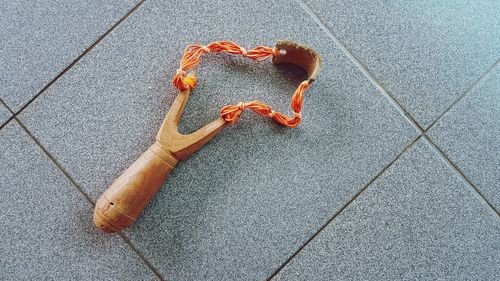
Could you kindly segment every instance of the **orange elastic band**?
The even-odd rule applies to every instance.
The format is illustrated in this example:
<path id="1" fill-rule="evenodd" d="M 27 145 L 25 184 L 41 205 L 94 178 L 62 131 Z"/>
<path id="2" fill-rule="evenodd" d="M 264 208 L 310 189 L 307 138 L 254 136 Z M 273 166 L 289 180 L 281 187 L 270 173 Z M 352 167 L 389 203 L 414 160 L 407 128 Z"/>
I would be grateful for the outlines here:
<path id="1" fill-rule="evenodd" d="M 196 85 L 196 79 L 195 72 L 190 70 L 194 69 L 199 63 L 202 55 L 211 52 L 223 52 L 242 56 L 260 62 L 272 57 L 276 57 L 281 54 L 277 49 L 264 46 L 258 46 L 251 50 L 247 50 L 233 42 L 229 41 L 222 41 L 218 42 L 213 42 L 206 46 L 198 45 L 190 45 L 185 48 L 181 61 L 180 66 L 172 80 L 173 85 L 180 90 L 192 90 Z M 241 102 L 236 105 L 228 105 L 223 107 L 220 111 L 220 116 L 226 121 L 232 124 L 238 121 L 243 111 L 247 108 L 262 116 L 268 117 L 285 126 L 292 128 L 298 126 L 301 121 L 301 113 L 304 93 L 311 85 L 309 80 L 305 80 L 298 86 L 293 95 L 291 101 L 291 106 L 293 113 L 293 117 L 289 117 L 279 112 L 274 111 L 270 106 L 260 101 L 256 100 L 248 102 Z"/>

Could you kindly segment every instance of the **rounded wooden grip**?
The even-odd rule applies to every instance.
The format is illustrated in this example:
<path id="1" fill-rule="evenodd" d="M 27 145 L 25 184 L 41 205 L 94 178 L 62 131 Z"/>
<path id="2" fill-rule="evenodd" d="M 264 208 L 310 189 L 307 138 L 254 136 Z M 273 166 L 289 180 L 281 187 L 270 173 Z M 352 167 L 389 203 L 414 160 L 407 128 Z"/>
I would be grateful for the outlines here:
<path id="1" fill-rule="evenodd" d="M 145 152 L 128 168 L 123 173 L 102 195 L 96 203 L 93 220 L 96 226 L 106 232 L 115 232 L 127 227 L 133 223 L 162 185 L 166 178 L 177 162 L 177 159 L 169 152 L 161 147 L 160 143 L 156 142 Z"/>

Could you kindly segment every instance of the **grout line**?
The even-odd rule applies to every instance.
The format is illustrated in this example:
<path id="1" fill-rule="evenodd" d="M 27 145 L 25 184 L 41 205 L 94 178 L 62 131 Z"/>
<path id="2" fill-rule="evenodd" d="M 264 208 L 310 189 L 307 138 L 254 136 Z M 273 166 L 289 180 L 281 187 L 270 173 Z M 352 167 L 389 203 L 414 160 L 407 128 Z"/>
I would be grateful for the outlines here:
<path id="1" fill-rule="evenodd" d="M 16 117 L 13 115 L 7 119 L 1 126 L 0 124 L 0 130 L 4 128 L 9 122 L 10 124 L 10 120 L 11 121 Z"/>
<path id="2" fill-rule="evenodd" d="M 459 97 L 443 112 L 438 116 L 436 120 L 429 125 L 424 131 L 425 132 L 426 132 L 432 128 L 443 116 L 447 113 L 457 104 L 461 101 L 474 90 L 479 86 L 481 85 L 484 80 L 488 79 L 493 71 L 500 62 L 499 58 L 492 66 L 488 68 L 486 72 L 481 75 L 464 93 Z"/>
<path id="3" fill-rule="evenodd" d="M 422 129 L 406 110 L 393 98 L 362 64 L 343 44 L 318 16 L 303 0 L 297 0 L 298 2 L 312 18 L 343 51 L 351 60 L 380 91 L 400 112 L 432 145 L 438 153 L 449 165 L 449 167 L 456 171 L 479 195 L 498 215 L 498 212 L 486 199 L 474 183 L 472 183 L 458 167 L 458 166 L 451 161 L 430 139 L 425 133 L 443 116 L 455 105 L 459 102 L 486 79 L 487 79 L 495 67 L 500 64 L 500 60 L 498 60 L 484 73 L 458 98 L 426 129 Z"/>
<path id="4" fill-rule="evenodd" d="M 495 208 L 486 198 L 475 185 L 472 181 L 467 178 L 463 172 L 459 169 L 457 165 L 453 163 L 441 149 L 426 135 L 422 134 L 423 138 L 429 143 L 431 147 L 444 161 L 449 167 L 450 169 L 454 170 L 465 183 L 478 194 L 480 198 L 486 205 L 490 207 L 493 212 L 497 214 L 500 218 L 500 214 L 499 211 L 495 209 Z"/>
<path id="5" fill-rule="evenodd" d="M 302 0 L 297 0 L 298 4 L 302 7 L 321 28 L 338 46 L 344 53 L 358 68 L 368 79 L 389 101 L 409 123 L 416 129 L 421 133 L 424 132 L 422 128 L 414 119 L 401 105 L 395 98 L 386 91 L 384 87 L 380 84 L 366 67 L 357 59 L 353 53 L 351 53 L 337 37 L 331 29 L 326 26 L 326 25 L 312 9 Z"/>
<path id="6" fill-rule="evenodd" d="M 125 20 L 143 4 L 147 0 L 142 0 L 137 4 L 115 23 L 102 35 L 91 45 L 87 48 L 70 64 L 64 69 L 54 78 L 47 84 L 34 96 L 16 112 L 14 114 L 14 118 L 29 106 L 29 105 L 41 95 L 57 81 L 67 72 L 75 65 L 87 54 L 94 48 L 103 40 L 119 25 Z"/>
<path id="7" fill-rule="evenodd" d="M 424 133 L 432 127 L 444 115 L 489 76 L 491 70 L 499 64 L 500 60 L 496 62 L 463 94 L 452 103 L 427 129 L 423 130 L 414 119 L 401 105 L 395 98 L 390 95 L 368 70 L 343 44 L 334 34 L 311 9 L 303 0 L 298 0 L 298 2 L 314 20 L 340 48 L 345 54 L 359 69 L 368 79 L 389 101 L 411 125 L 417 129 L 421 134 L 408 145 L 386 166 L 373 178 L 348 202 L 339 210 L 312 236 L 291 256 L 267 279 L 269 280 L 276 276 L 286 265 L 332 222 L 336 218 L 346 209 L 355 202 L 357 198 L 365 192 L 370 186 L 375 181 L 390 167 L 411 147 L 422 137 L 428 142 L 436 153 L 443 158 L 450 168 L 456 171 L 460 176 L 498 216 L 499 213 L 486 199 L 479 190 L 446 155 L 443 151 L 432 142 Z M 70 64 L 44 87 L 19 110 L 14 113 L 1 99 L 0 102 L 13 114 L 0 128 L 1 129 L 10 121 L 14 119 L 32 139 L 43 151 L 46 155 L 82 194 L 92 205 L 96 205 L 93 201 L 55 159 L 40 143 L 20 121 L 17 116 L 54 83 L 58 80 L 98 44 L 104 39 L 120 24 L 141 6 L 146 0 L 142 0 L 108 30 L 102 35 Z M 165 280 L 158 271 L 147 259 L 133 244 L 123 231 L 117 233 L 124 241 L 140 258 L 145 264 L 160 280 Z"/>
<path id="8" fill-rule="evenodd" d="M 275 270 L 271 276 L 267 279 L 268 281 L 275 277 L 282 269 L 286 267 L 289 262 L 293 259 L 313 240 L 334 220 L 346 209 L 354 203 L 358 197 L 362 195 L 369 187 L 399 159 L 404 154 L 423 136 L 419 135 L 402 150 L 398 155 L 377 174 L 359 191 L 340 209 L 329 219 L 317 231 L 297 250 L 282 264 Z"/>
<path id="9" fill-rule="evenodd" d="M 9 122 L 15 118 L 14 113 L 10 107 L 0 98 L 0 104 L 4 105 L 7 110 L 11 113 L 11 116 L 2 124 L 0 124 L 0 130 L 4 128 L 8 123 L 11 123 Z"/>
<path id="10" fill-rule="evenodd" d="M 500 217 L 499 213 L 480 191 L 450 159 L 446 155 L 437 145 L 435 145 L 425 133 L 429 129 L 456 104 L 459 102 L 473 90 L 483 81 L 488 78 L 493 69 L 499 64 L 500 60 L 498 60 L 478 79 L 457 99 L 429 126 L 424 130 L 404 108 L 400 105 L 398 101 L 387 92 L 384 88 L 374 77 L 366 67 L 349 51 L 337 37 L 332 30 L 328 28 L 324 22 L 319 17 L 303 0 L 297 0 L 298 4 L 303 8 L 320 27 L 338 46 L 344 53 L 360 70 L 370 81 L 390 102 L 403 116 L 412 126 L 420 132 L 420 135 L 394 160 L 365 187 L 357 194 L 343 207 L 304 244 L 277 269 L 268 279 L 269 280 L 276 276 L 286 265 L 330 223 L 360 195 L 367 189 L 370 184 L 374 181 L 406 151 L 411 146 L 422 137 L 427 141 L 435 152 L 446 162 L 450 169 L 454 170 L 469 187 L 476 192 L 480 199 L 488 206 Z"/>
<path id="11" fill-rule="evenodd" d="M 149 261 L 133 244 L 123 231 L 121 231 L 117 233 L 127 245 L 131 248 L 133 252 L 140 257 L 140 258 L 145 264 L 155 275 L 159 280 L 166 280 L 161 274 Z"/>
<path id="12" fill-rule="evenodd" d="M 48 151 L 17 117 L 21 112 L 25 109 L 36 99 L 42 94 L 83 58 L 88 53 L 110 34 L 115 28 L 125 20 L 143 4 L 147 0 L 142 0 L 137 4 L 126 14 L 108 30 L 102 35 L 70 64 L 46 85 L 19 110 L 15 113 L 0 98 L 0 102 L 13 114 L 5 123 L 0 126 L 0 130 L 8 123 L 12 120 L 16 120 L 17 122 L 35 143 L 44 153 L 68 179 L 93 207 L 95 204 L 91 198 L 62 166 Z M 146 266 L 159 280 L 165 280 L 159 272 L 145 256 L 139 251 L 122 231 L 117 233 L 121 238 Z"/>
<path id="13" fill-rule="evenodd" d="M 80 186 L 73 178 L 62 166 L 48 151 L 38 140 L 27 128 L 17 117 L 13 117 L 17 122 L 35 143 L 45 154 L 57 167 L 69 180 L 88 201 L 93 205 L 94 205 L 94 203 L 91 199 L 89 195 L 85 192 L 83 190 Z"/>
<path id="14" fill-rule="evenodd" d="M 4 105 L 8 110 L 9 111 L 13 114 L 14 114 L 14 113 L 10 107 L 3 101 L 4 100 L 0 98 L 0 103 Z"/>
<path id="15" fill-rule="evenodd" d="M 13 116 L 13 119 L 15 119 L 20 127 L 25 131 L 28 135 L 43 152 L 56 166 L 71 183 L 85 198 L 94 208 L 95 202 L 91 198 L 82 188 L 75 180 L 63 167 L 48 151 L 28 129 L 17 117 Z M 129 247 L 139 258 L 145 265 L 159 280 L 165 280 L 158 271 L 152 264 L 133 244 L 125 235 L 122 230 L 117 233 L 122 239 Z"/>

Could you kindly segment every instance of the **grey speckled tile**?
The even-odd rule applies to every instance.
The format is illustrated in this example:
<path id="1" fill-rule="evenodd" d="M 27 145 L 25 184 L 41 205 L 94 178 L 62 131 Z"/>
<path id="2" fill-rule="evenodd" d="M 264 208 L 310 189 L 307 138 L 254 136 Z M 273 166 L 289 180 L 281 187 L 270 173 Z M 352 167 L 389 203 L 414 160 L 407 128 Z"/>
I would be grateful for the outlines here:
<path id="1" fill-rule="evenodd" d="M 113 1 L 109 0 L 101 1 L 92 0 L 80 1 L 48 0 L 34 1 L 11 0 L 2 2 L 0 6 L 0 39 L 2 43 L 0 49 L 0 60 L 2 66 L 0 70 L 0 96 L 13 111 L 17 111 L 42 89 L 45 85 L 55 77 L 133 7 L 138 0 Z"/>
<path id="2" fill-rule="evenodd" d="M 483 81 L 468 95 L 447 113 L 428 131 L 428 135 L 477 187 L 486 198 L 496 209 L 500 211 L 500 65 L 496 65 L 491 74 Z"/>
<path id="3" fill-rule="evenodd" d="M 500 29 L 500 1 L 493 0 L 485 1 L 462 1 L 458 0 L 446 1 L 388 1 L 378 0 L 350 1 L 336 0 L 332 1 L 314 0 L 307 0 L 312 9 L 317 13 L 355 55 L 375 76 L 389 93 L 393 95 L 421 126 L 428 127 L 452 102 L 469 88 L 500 56 L 500 36 L 497 36 Z"/>
<path id="4" fill-rule="evenodd" d="M 130 248 L 117 236 L 100 235 L 89 219 L 92 213 L 92 206 L 32 141 L 16 122 L 12 121 L 0 131 L 0 191 L 2 195 L 0 199 L 0 255 L 0 280 L 154 280 L 155 277 Z"/>
<path id="5" fill-rule="evenodd" d="M 2 126 L 12 115 L 12 113 L 7 109 L 3 103 L 0 103 L 0 126 Z"/>
<path id="6" fill-rule="evenodd" d="M 127 231 L 128 235 L 167 278 L 174 280 L 263 279 L 271 273 L 376 174 L 410 143 L 418 134 L 362 74 L 326 36 L 298 5 L 285 2 L 203 2 L 181 1 L 173 5 L 160 2 L 148 1 L 23 113 L 20 118 L 91 196 L 95 200 L 114 179 L 150 145 L 176 93 L 170 82 L 186 44 L 231 38 L 246 47 L 274 44 L 278 39 L 287 38 L 309 45 L 321 53 L 325 61 L 321 76 L 306 95 L 303 114 L 304 121 L 297 129 L 286 129 L 248 112 L 237 125 L 229 127 L 200 151 L 185 161 L 181 162 L 135 226 Z M 258 98 L 269 103 L 279 110 L 289 112 L 290 96 L 305 74 L 292 67 L 274 68 L 269 62 L 261 64 L 223 55 L 213 55 L 205 57 L 198 71 L 199 85 L 193 93 L 182 124 L 183 131 L 190 131 L 216 118 L 220 107 L 228 103 Z"/>
<path id="7" fill-rule="evenodd" d="M 496 280 L 500 273 L 500 220 L 472 188 L 468 187 L 455 172 L 450 169 L 435 153 L 424 140 L 419 140 L 379 178 L 350 206 L 334 220 L 283 269 L 274 280 Z"/>

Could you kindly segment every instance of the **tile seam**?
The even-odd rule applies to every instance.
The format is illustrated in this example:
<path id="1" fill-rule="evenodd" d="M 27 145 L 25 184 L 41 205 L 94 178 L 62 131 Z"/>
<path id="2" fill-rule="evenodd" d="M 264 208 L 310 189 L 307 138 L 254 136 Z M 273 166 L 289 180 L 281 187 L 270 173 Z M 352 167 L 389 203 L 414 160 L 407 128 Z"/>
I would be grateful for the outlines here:
<path id="1" fill-rule="evenodd" d="M 436 120 L 431 123 L 424 131 L 424 133 L 430 130 L 435 124 L 439 122 L 439 120 L 449 112 L 467 96 L 483 84 L 483 82 L 489 78 L 494 71 L 496 67 L 500 63 L 500 59 L 499 59 L 482 74 L 478 79 L 474 81 L 470 87 L 460 96 L 453 101 L 436 119 Z"/>
<path id="2" fill-rule="evenodd" d="M 320 27 L 328 36 L 342 51 L 346 55 L 350 61 L 356 65 L 356 66 L 370 82 L 374 86 L 378 89 L 378 90 L 396 109 L 403 117 L 405 119 L 418 131 L 422 134 L 423 129 L 392 95 L 388 93 L 385 89 L 375 78 L 372 74 L 361 62 L 355 55 L 350 52 L 347 48 L 337 37 L 334 33 L 319 17 L 303 0 L 297 0 L 298 3 L 312 19 L 313 21 L 317 23 Z"/>
<path id="3" fill-rule="evenodd" d="M 20 120 L 16 117 L 13 118 L 23 130 L 31 139 L 39 149 L 41 149 L 44 154 L 56 167 L 70 182 L 87 201 L 94 207 L 95 203 L 91 198 L 82 188 L 76 181 L 64 168 L 61 163 L 58 162 L 50 153 L 38 140 Z M 146 257 L 125 235 L 122 230 L 118 234 L 123 242 L 127 245 L 132 252 L 136 254 L 146 267 L 160 280 L 166 280 Z"/>
<path id="4" fill-rule="evenodd" d="M 337 211 L 310 237 L 290 256 L 265 280 L 271 280 L 280 272 L 309 244 L 329 225 L 340 215 L 358 199 L 361 195 L 365 193 L 368 188 L 382 175 L 403 155 L 412 147 L 413 147 L 422 136 L 420 135 L 416 137 L 399 152 L 393 160 L 389 163 L 372 178 L 345 204 Z"/>
<path id="5" fill-rule="evenodd" d="M 373 76 L 369 70 L 352 54 L 336 36 L 334 33 L 304 1 L 305 0 L 297 0 L 298 4 L 303 8 L 320 27 L 339 47 L 360 70 L 377 88 L 406 119 L 413 127 L 431 143 L 433 147 L 438 148 L 425 133 L 446 114 L 445 113 L 481 84 L 481 82 L 488 78 L 489 76 L 500 62 L 500 59 L 496 61 L 493 65 L 489 67 L 487 71 L 480 76 L 468 89 L 448 107 L 446 111 L 439 116 L 426 130 L 422 129 L 406 110 L 393 98 Z M 448 165 L 452 169 L 462 177 L 469 186 L 471 188 L 477 192 L 478 194 L 493 211 L 498 215 L 498 211 L 493 206 L 482 194 L 473 182 L 467 178 L 465 174 L 458 168 L 458 166 L 445 156 L 445 154 L 438 149 L 434 149 L 437 153 Z"/>
<path id="6" fill-rule="evenodd" d="M 500 214 L 498 210 L 491 204 L 481 192 L 479 188 L 465 175 L 455 163 L 451 161 L 441 148 L 438 146 L 424 133 L 422 135 L 425 140 L 430 146 L 435 153 L 445 162 L 449 169 L 453 170 L 466 185 L 478 194 L 475 195 L 478 195 L 480 200 L 487 206 L 500 218 Z"/>
<path id="7" fill-rule="evenodd" d="M 17 111 L 13 113 L 15 118 L 21 113 L 32 103 L 39 97 L 43 94 L 55 83 L 71 69 L 79 62 L 90 52 L 102 41 L 117 27 L 123 22 L 139 8 L 146 0 L 142 0 L 133 7 L 123 16 L 116 22 L 105 32 L 101 35 L 79 55 L 68 65 L 53 78 L 47 83 L 43 87 L 40 91 L 31 98 Z"/>
<path id="8" fill-rule="evenodd" d="M 395 98 L 390 95 L 378 81 L 374 77 L 371 73 L 343 44 L 319 17 L 303 0 L 297 0 L 298 3 L 305 11 L 320 27 L 328 36 L 358 68 L 365 76 L 379 91 L 420 134 L 413 142 L 409 145 L 388 165 L 378 174 L 346 204 L 338 211 L 317 231 L 297 250 L 282 264 L 279 266 L 267 280 L 271 280 L 292 260 L 328 225 L 362 194 L 365 190 L 403 154 L 421 138 L 425 139 L 440 158 L 445 161 L 448 167 L 460 176 L 463 181 L 474 191 L 493 212 L 499 215 L 498 211 L 489 203 L 476 186 L 459 170 L 457 166 L 442 153 L 438 148 L 424 133 L 431 127 L 450 109 L 461 100 L 488 76 L 488 74 L 498 64 L 500 60 L 497 60 L 480 78 L 476 80 L 470 88 L 450 105 L 445 112 L 440 115 L 428 128 L 424 130 L 401 105 Z"/>
<path id="9" fill-rule="evenodd" d="M 1 130 L 9 123 L 11 123 L 9 122 L 15 118 L 14 113 L 8 105 L 0 98 L 0 103 L 4 105 L 6 108 L 11 114 L 11 116 L 5 120 L 6 121 L 2 124 L 0 124 L 0 130 Z"/>

